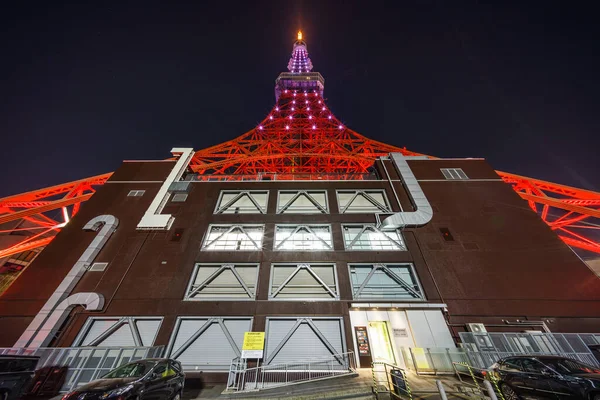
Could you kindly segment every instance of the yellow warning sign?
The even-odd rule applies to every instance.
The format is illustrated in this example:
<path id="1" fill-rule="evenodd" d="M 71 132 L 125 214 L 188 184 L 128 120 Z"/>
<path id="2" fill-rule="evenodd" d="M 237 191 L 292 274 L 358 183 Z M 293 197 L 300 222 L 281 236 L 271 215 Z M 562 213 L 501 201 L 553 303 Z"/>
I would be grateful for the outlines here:
<path id="1" fill-rule="evenodd" d="M 264 346 L 265 332 L 245 332 L 244 337 L 243 343 L 242 350 L 263 350 Z"/>

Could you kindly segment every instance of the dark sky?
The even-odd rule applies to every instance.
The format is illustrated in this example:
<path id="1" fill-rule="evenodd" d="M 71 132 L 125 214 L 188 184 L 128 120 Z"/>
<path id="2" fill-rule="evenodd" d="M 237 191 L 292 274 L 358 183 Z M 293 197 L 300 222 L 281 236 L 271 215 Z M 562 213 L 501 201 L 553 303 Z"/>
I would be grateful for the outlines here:
<path id="1" fill-rule="evenodd" d="M 274 79 L 286 67 L 297 28 L 303 29 L 315 70 L 325 75 L 327 104 L 347 126 L 371 138 L 438 157 L 485 157 L 497 169 L 600 191 L 599 32 L 596 9 L 582 7 L 583 2 L 482 3 L 477 1 L 419 2 L 335 1 L 295 1 L 263 2 L 127 2 L 55 5 L 22 1 L 3 8 L 0 19 L 2 41 L 0 63 L 0 122 L 3 162 L 0 196 L 11 194 L 111 171 L 124 159 L 159 159 L 168 157 L 172 146 L 189 146 L 198 149 L 229 140 L 254 127 L 272 107 Z"/>

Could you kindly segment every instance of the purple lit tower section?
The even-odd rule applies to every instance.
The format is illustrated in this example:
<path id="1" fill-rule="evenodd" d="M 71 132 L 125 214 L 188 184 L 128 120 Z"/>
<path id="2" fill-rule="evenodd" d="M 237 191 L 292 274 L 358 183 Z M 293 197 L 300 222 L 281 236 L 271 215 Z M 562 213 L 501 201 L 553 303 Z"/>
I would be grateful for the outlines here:
<path id="1" fill-rule="evenodd" d="M 293 47 L 292 55 L 288 64 L 288 70 L 292 73 L 298 74 L 299 73 L 307 73 L 312 71 L 313 66 L 308 54 L 305 42 L 302 39 L 302 32 L 298 32 L 298 38 Z"/>
<path id="2" fill-rule="evenodd" d="M 285 72 L 280 74 L 276 81 L 275 94 L 277 101 L 284 90 L 296 90 L 317 91 L 322 97 L 324 88 L 324 80 L 321 74 L 317 72 L 312 72 L 313 66 L 308 54 L 306 44 L 303 40 L 302 32 L 298 32 L 297 40 L 294 44 L 292 54 L 288 63 L 288 68 L 289 72 Z"/>

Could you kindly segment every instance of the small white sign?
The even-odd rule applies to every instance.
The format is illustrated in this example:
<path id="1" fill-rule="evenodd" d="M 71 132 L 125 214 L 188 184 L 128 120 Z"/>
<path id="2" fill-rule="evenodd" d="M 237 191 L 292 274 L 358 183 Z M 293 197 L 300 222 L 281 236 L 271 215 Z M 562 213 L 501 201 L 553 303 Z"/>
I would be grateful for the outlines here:
<path id="1" fill-rule="evenodd" d="M 408 337 L 408 334 L 407 329 L 403 329 L 395 328 L 393 330 L 393 335 L 396 337 Z"/>
<path id="2" fill-rule="evenodd" d="M 241 357 L 243 359 L 262 359 L 263 357 L 263 350 L 242 350 Z"/>

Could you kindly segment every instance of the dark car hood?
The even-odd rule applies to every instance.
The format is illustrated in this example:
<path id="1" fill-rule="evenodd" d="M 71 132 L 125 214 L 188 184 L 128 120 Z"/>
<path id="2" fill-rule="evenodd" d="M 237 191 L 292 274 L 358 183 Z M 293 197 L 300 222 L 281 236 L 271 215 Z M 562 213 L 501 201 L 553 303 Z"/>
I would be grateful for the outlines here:
<path id="1" fill-rule="evenodd" d="M 141 378 L 114 378 L 110 379 L 103 379 L 95 380 L 91 382 L 76 389 L 77 392 L 96 391 L 106 391 L 115 389 L 121 387 L 125 386 L 130 383 L 137 381 L 137 380 Z"/>

